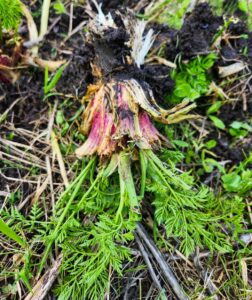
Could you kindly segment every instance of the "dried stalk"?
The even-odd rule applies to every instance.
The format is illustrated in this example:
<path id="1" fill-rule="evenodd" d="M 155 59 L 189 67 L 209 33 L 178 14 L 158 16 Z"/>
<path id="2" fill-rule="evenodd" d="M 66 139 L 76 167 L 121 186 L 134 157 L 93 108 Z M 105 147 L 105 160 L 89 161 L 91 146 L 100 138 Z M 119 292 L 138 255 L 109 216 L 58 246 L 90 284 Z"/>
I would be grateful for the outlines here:
<path id="1" fill-rule="evenodd" d="M 136 230 L 137 234 L 140 236 L 155 258 L 160 267 L 160 268 L 163 272 L 165 278 L 173 290 L 176 296 L 179 300 L 189 300 L 189 299 L 179 284 L 171 269 L 163 256 L 154 243 L 150 238 L 144 227 L 139 223 L 138 224 Z"/>
<path id="2" fill-rule="evenodd" d="M 47 294 L 50 290 L 52 286 L 58 275 L 62 260 L 62 256 L 59 256 L 55 262 L 52 268 L 50 269 L 41 277 L 32 290 L 27 296 L 24 300 L 44 300 Z"/>
<path id="3" fill-rule="evenodd" d="M 135 235 L 135 239 L 138 245 L 140 251 L 147 266 L 149 270 L 150 275 L 157 289 L 161 292 L 163 291 L 161 284 L 155 272 L 151 262 L 149 258 L 149 256 L 147 252 L 144 247 L 144 246 L 139 237 L 136 232 Z"/>

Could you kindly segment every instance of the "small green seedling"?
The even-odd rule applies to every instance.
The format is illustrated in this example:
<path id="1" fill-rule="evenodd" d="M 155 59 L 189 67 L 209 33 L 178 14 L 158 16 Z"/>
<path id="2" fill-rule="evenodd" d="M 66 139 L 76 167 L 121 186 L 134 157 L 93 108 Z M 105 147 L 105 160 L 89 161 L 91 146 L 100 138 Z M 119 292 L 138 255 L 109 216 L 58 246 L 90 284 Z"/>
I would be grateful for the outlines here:
<path id="1" fill-rule="evenodd" d="M 61 0 L 57 0 L 56 3 L 54 3 L 53 7 L 55 11 L 56 14 L 62 14 L 66 13 L 66 10 L 64 5 L 62 1 Z"/>
<path id="2" fill-rule="evenodd" d="M 219 110 L 222 105 L 222 103 L 221 101 L 217 101 L 211 105 L 207 111 L 207 114 L 209 118 L 214 124 L 217 128 L 224 130 L 226 126 L 225 126 L 224 122 L 215 115 L 212 114 L 215 114 Z"/>
<path id="3" fill-rule="evenodd" d="M 55 87 L 61 77 L 64 70 L 66 66 L 67 65 L 62 65 L 56 72 L 51 79 L 50 77 L 49 79 L 49 72 L 48 68 L 45 68 L 44 83 L 44 93 L 46 98 L 51 96 L 55 94 L 50 94 L 51 92 Z"/>
<path id="4" fill-rule="evenodd" d="M 210 77 L 206 71 L 212 67 L 216 60 L 216 55 L 212 53 L 205 57 L 200 56 L 186 64 L 181 64 L 178 69 L 173 71 L 171 75 L 173 80 L 175 80 L 175 88 L 172 95 L 169 99 L 172 103 L 179 103 L 186 98 L 192 101 L 195 100 L 201 96 L 207 94 L 211 81 Z"/>
<path id="5" fill-rule="evenodd" d="M 247 167 L 248 164 L 251 164 L 252 160 L 252 152 L 249 157 L 242 162 L 230 172 L 226 174 L 221 177 L 224 189 L 229 192 L 234 192 L 241 196 L 246 194 L 252 190 L 252 171 L 250 167 Z"/>
<path id="6" fill-rule="evenodd" d="M 210 115 L 209 117 L 212 121 L 216 127 L 222 130 L 224 130 L 226 126 L 225 125 L 223 121 L 217 117 L 213 115 Z"/>
<path id="7" fill-rule="evenodd" d="M 24 249 L 25 248 L 27 247 L 26 243 L 11 227 L 0 218 L 0 232 L 7 236 L 9 238 L 21 245 Z"/>
<path id="8" fill-rule="evenodd" d="M 235 171 L 228 174 L 226 174 L 221 177 L 223 184 L 224 189 L 229 192 L 235 192 L 239 194 L 240 195 L 242 195 L 246 193 L 252 189 L 252 171 L 248 169 L 246 169 L 239 173 L 240 172 Z"/>
<path id="9" fill-rule="evenodd" d="M 249 132 L 252 132 L 252 126 L 244 122 L 235 121 L 230 124 L 229 132 L 230 134 L 231 135 L 235 137 L 239 137 L 238 138 L 247 136 Z"/>

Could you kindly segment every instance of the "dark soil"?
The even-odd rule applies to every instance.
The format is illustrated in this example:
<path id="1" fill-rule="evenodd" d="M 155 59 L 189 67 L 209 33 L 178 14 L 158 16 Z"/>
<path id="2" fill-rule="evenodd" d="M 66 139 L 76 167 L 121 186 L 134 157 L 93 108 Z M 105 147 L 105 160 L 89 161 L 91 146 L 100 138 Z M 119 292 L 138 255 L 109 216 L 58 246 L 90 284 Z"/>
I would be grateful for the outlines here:
<path id="1" fill-rule="evenodd" d="M 252 32 L 250 32 L 248 36 L 248 56 L 250 65 L 252 68 Z"/>
<path id="2" fill-rule="evenodd" d="M 189 14 L 185 18 L 184 23 L 182 27 L 173 38 L 171 43 L 167 44 L 167 57 L 174 61 L 176 54 L 180 53 L 184 59 L 189 59 L 200 54 L 206 54 L 209 52 L 214 36 L 217 32 L 221 25 L 223 25 L 223 17 L 214 16 L 209 5 L 207 3 L 203 3 L 196 6 L 193 12 Z M 174 47 L 177 50 L 174 53 Z"/>
<path id="3" fill-rule="evenodd" d="M 122 1 L 116 0 L 99 0 L 98 3 L 102 3 L 102 7 L 106 13 L 112 9 L 119 9 L 123 7 L 132 9 L 132 8 L 136 7 L 139 2 L 138 0 L 120 0 Z M 143 11 L 138 11 L 141 12 Z"/>
<path id="4" fill-rule="evenodd" d="M 213 150 L 216 154 L 220 160 L 229 160 L 231 165 L 237 164 L 245 159 L 246 156 L 248 156 L 250 151 L 251 151 L 252 147 L 251 148 L 252 137 L 246 138 L 239 140 L 240 139 L 235 139 L 229 134 L 227 130 L 223 131 L 211 130 L 211 134 L 209 135 L 209 139 L 215 139 L 217 142 L 217 146 Z M 246 122 L 252 115 L 252 102 L 250 98 L 247 103 L 248 107 L 247 111 L 244 111 L 241 102 L 237 103 L 235 107 L 231 105 L 225 105 L 222 107 L 218 116 L 224 123 L 228 127 L 232 122 L 237 121 Z"/>
<path id="5" fill-rule="evenodd" d="M 185 18 L 184 24 L 180 30 L 176 32 L 168 29 L 164 30 L 163 35 L 167 37 L 168 42 L 166 46 L 166 58 L 174 61 L 179 54 L 184 61 L 195 57 L 200 54 L 201 55 L 208 54 L 215 36 L 223 24 L 223 17 L 215 16 L 212 12 L 210 7 L 207 3 L 203 3 L 196 6 L 193 12 L 189 13 Z M 234 38 L 221 41 L 220 53 L 221 55 L 215 66 L 216 70 L 218 66 L 225 66 L 238 61 L 243 61 L 252 67 L 252 34 L 249 33 L 245 22 L 242 20 L 236 23 L 231 23 L 228 28 L 228 34 Z M 233 164 L 243 161 L 245 157 L 251 150 L 251 140 L 246 140 L 237 144 L 233 143 L 233 139 L 229 134 L 227 130 L 221 131 L 213 127 L 208 138 L 217 140 L 217 145 L 213 150 L 220 160 L 229 161 Z M 227 104 L 221 107 L 218 117 L 224 122 L 227 127 L 235 120 L 246 122 L 252 115 L 252 92 L 251 89 L 247 96 L 247 110 L 243 111 L 242 101 L 237 102 L 235 105 Z M 199 113 L 205 115 L 205 104 L 209 99 L 200 99 L 198 102 L 198 109 Z M 219 79 L 216 71 L 215 78 L 217 83 Z M 248 87 L 252 85 L 252 80 L 248 83 Z M 247 48 L 247 55 L 245 54 Z"/>
<path id="6" fill-rule="evenodd" d="M 222 41 L 221 47 L 221 51 L 222 59 L 219 60 L 219 65 L 226 66 L 224 65 L 229 65 L 231 61 L 235 62 L 238 60 L 243 60 L 247 62 L 249 59 L 244 54 L 246 48 L 248 49 L 249 40 L 247 39 L 248 31 L 245 22 L 241 21 L 240 21 L 236 23 L 231 23 L 228 28 L 228 32 L 233 38 L 226 41 Z"/>

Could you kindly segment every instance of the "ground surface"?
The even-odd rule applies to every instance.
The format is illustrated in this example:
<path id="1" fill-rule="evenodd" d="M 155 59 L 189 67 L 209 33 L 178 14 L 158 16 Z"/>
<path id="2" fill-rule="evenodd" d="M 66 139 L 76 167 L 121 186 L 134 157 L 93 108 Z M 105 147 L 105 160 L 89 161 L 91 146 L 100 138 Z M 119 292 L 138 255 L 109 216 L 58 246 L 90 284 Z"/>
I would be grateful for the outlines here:
<path id="1" fill-rule="evenodd" d="M 0 206 L 12 215 L 11 205 L 24 215 L 30 214 L 30 209 L 35 202 L 43 208 L 46 220 L 59 194 L 66 185 L 60 164 L 60 159 L 49 142 L 53 124 L 64 160 L 67 179 L 71 180 L 75 175 L 76 158 L 73 150 L 82 142 L 83 136 L 78 133 L 82 108 L 81 99 L 85 94 L 88 84 L 94 82 L 89 62 L 93 54 L 91 49 L 84 41 L 84 26 L 73 36 L 68 35 L 70 17 L 69 13 L 57 15 L 53 10 L 50 16 L 49 32 L 41 44 L 39 51 L 41 57 L 50 60 L 68 59 L 69 63 L 50 97 L 45 97 L 43 89 L 44 83 L 44 72 L 33 66 L 20 71 L 20 78 L 14 85 L 0 83 L 0 116 L 6 112 L 5 118 L 0 120 Z M 184 159 L 178 165 L 181 170 L 191 170 L 198 182 L 205 183 L 217 192 L 222 191 L 229 192 L 223 185 L 221 168 L 225 168 L 225 172 L 231 173 L 251 155 L 252 147 L 252 75 L 252 35 L 242 20 L 227 26 L 219 42 L 217 36 L 215 49 L 212 42 L 224 22 L 222 17 L 213 15 L 208 5 L 202 4 L 192 13 L 187 15 L 180 30 L 171 28 L 166 24 L 149 23 L 158 35 L 152 52 L 171 62 L 186 63 L 195 59 L 198 55 L 205 56 L 214 51 L 218 53 L 218 57 L 211 68 L 205 72 L 218 87 L 209 94 L 205 91 L 196 99 L 197 107 L 193 112 L 202 118 L 177 125 L 173 125 L 168 129 L 161 128 L 164 134 L 176 141 L 172 147 L 184 154 Z M 208 299 L 218 286 L 217 299 L 250 299 L 252 282 L 251 273 L 251 251 L 237 243 L 234 247 L 234 252 L 226 255 L 210 254 L 208 249 L 197 249 L 196 254 L 187 258 L 178 250 L 178 241 L 172 240 L 165 244 L 160 243 L 161 249 L 185 289 L 191 292 L 190 299 Z M 155 299 L 157 292 L 136 243 L 129 245 L 134 253 L 132 262 L 124 264 L 124 277 L 112 276 L 112 285 L 110 299 Z M 172 107 L 175 103 L 170 103 L 169 99 L 176 89 L 176 77 L 172 77 L 172 68 L 165 66 L 146 65 L 140 73 L 134 75 L 144 79 L 151 87 L 158 102 L 164 107 Z M 4 280 L 5 273 L 1 278 L 0 299 L 17 299 L 18 293 L 24 300 L 27 293 L 27 289 L 20 278 L 17 285 L 13 279 Z M 243 227 L 247 230 L 251 229 L 251 188 L 240 192 L 238 188 L 231 191 L 231 197 L 242 196 L 245 205 Z M 144 1 L 122 1 L 103 1 L 104 11 L 127 7 L 140 14 L 144 12 Z M 8 255 L 10 245 L 1 238 L 2 246 L 0 267 L 5 266 L 7 260 L 14 261 L 17 266 L 24 264 L 16 252 Z M 89 18 L 86 5 L 81 3 L 74 6 L 73 17 L 73 29 Z M 244 69 L 227 77 L 219 78 L 219 68 L 238 62 L 247 64 Z M 143 223 L 152 226 L 152 207 L 148 202 L 143 209 L 144 219 Z M 39 1 L 34 1 L 28 7 L 33 11 L 35 22 L 39 23 Z M 209 114 L 207 109 L 217 101 L 223 102 L 218 108 Z M 25 22 L 22 26 L 22 36 L 27 39 Z M 238 175 L 251 167 L 251 160 L 243 168 Z M 57 299 L 51 291 L 45 299 Z M 163 285 L 169 293 L 170 289 L 164 279 Z M 211 289 L 206 282 L 207 278 L 215 288 Z M 224 123 L 224 128 L 217 124 L 219 119 Z M 43 252 L 38 244 L 37 254 Z M 218 118 L 214 122 L 208 115 Z M 235 122 L 239 122 L 238 127 L 231 126 Z M 230 128 L 236 130 L 234 134 L 230 134 Z M 68 13 L 70 8 L 67 2 L 66 7 Z M 212 146 L 206 147 L 213 140 Z M 170 299 L 175 299 L 170 292 Z M 198 76 L 194 74 L 196 82 Z"/>

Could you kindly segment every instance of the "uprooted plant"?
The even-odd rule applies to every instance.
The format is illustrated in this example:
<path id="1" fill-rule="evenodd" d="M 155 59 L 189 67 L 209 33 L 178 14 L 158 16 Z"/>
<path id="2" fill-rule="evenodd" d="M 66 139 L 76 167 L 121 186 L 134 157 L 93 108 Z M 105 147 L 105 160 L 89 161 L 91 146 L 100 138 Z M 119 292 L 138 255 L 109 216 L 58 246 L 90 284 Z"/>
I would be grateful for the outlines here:
<path id="1" fill-rule="evenodd" d="M 180 250 L 187 255 L 192 253 L 196 245 L 223 252 L 232 251 L 231 240 L 239 232 L 233 232 L 232 224 L 237 224 L 237 230 L 241 228 L 237 208 L 244 209 L 240 199 L 234 199 L 239 205 L 229 207 L 231 199 L 220 199 L 214 196 L 208 188 L 195 186 L 189 173 L 181 173 L 175 166 L 173 159 L 174 151 L 168 150 L 169 142 L 155 127 L 155 121 L 166 125 L 197 117 L 187 113 L 196 106 L 185 101 L 169 110 L 165 110 L 157 104 L 149 84 L 144 80 L 143 69 L 144 59 L 150 49 L 155 38 L 154 32 L 150 29 L 146 34 L 145 22 L 138 21 L 129 13 L 123 15 L 118 12 L 105 16 L 98 5 L 98 14 L 88 25 L 87 41 L 93 50 L 91 65 L 95 83 L 89 86 L 83 101 L 88 103 L 83 115 L 83 123 L 80 129 L 87 137 L 83 145 L 76 150 L 77 156 L 83 159 L 84 167 L 58 200 L 49 226 L 48 235 L 44 240 L 46 248 L 39 266 L 39 275 L 44 268 L 53 245 L 57 245 L 63 251 L 63 260 L 61 270 L 63 279 L 57 290 L 60 299 L 99 299 L 109 290 L 110 284 L 111 272 L 115 271 L 121 275 L 123 261 L 130 258 L 130 251 L 126 244 L 133 239 L 137 222 L 141 221 L 141 205 L 150 200 L 155 209 L 155 222 L 165 227 L 168 238 L 180 238 Z M 162 152 L 167 159 L 163 162 L 159 157 L 157 152 Z M 144 199 L 148 193 L 148 200 Z"/>
<path id="2" fill-rule="evenodd" d="M 83 114 L 80 130 L 86 137 L 85 142 L 75 151 L 79 159 L 73 166 L 73 170 L 78 174 L 62 194 L 50 212 L 46 211 L 47 219 L 43 218 L 43 210 L 36 202 L 32 207 L 29 215 L 26 219 L 17 209 L 3 211 L 1 218 L 16 231 L 11 232 L 7 226 L 5 231 L 9 230 L 9 237 L 20 243 L 20 239 L 14 233 L 23 230 L 29 242 L 24 241 L 25 252 L 1 274 L 5 280 L 10 276 L 22 281 L 30 289 L 29 279 L 36 276 L 36 281 L 46 267 L 57 262 L 62 261 L 58 283 L 55 291 L 59 299 L 100 299 L 109 293 L 113 272 L 122 275 L 124 261 L 132 259 L 129 243 L 133 240 L 137 224 L 143 220 L 143 211 L 147 210 L 154 221 L 149 223 L 153 230 L 157 244 L 161 247 L 174 244 L 187 256 L 193 253 L 196 247 L 207 248 L 212 251 L 232 252 L 232 243 L 241 229 L 243 205 L 241 197 L 223 198 L 214 195 L 206 186 L 197 186 L 189 172 L 182 172 L 175 167 L 182 154 L 168 148 L 172 145 L 165 135 L 165 126 L 198 116 L 189 113 L 197 104 L 179 99 L 180 104 L 170 109 L 164 109 L 158 105 L 152 82 L 156 75 L 145 77 L 145 57 L 154 43 L 155 35 L 152 29 L 147 30 L 144 22 L 138 21 L 129 12 L 104 15 L 98 5 L 98 14 L 88 25 L 86 39 L 90 52 L 90 63 L 93 75 L 93 84 L 89 85 L 82 104 L 87 104 Z M 20 253 L 19 249 L 12 248 L 10 253 Z M 43 282 L 47 276 L 47 272 L 38 282 Z M 166 243 L 167 238 L 174 243 Z M 36 297 L 35 287 L 32 295 Z M 34 255 L 34 261 L 29 258 Z"/>

